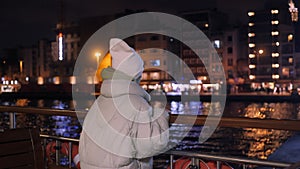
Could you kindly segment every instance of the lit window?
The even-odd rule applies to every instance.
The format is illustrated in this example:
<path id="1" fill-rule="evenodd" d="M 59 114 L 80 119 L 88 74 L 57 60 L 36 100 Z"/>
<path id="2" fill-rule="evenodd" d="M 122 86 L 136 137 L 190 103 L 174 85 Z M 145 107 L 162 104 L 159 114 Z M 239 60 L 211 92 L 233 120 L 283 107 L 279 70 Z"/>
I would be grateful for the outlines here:
<path id="1" fill-rule="evenodd" d="M 248 16 L 254 16 L 255 14 L 255 12 L 248 12 Z"/>
<path id="2" fill-rule="evenodd" d="M 251 48 L 255 47 L 255 44 L 253 43 L 249 43 L 249 47 Z"/>
<path id="3" fill-rule="evenodd" d="M 273 36 L 278 36 L 279 34 L 279 32 L 277 31 L 272 31 L 271 34 Z"/>
<path id="4" fill-rule="evenodd" d="M 250 27 L 254 26 L 254 23 L 248 23 L 249 28 Z"/>
<path id="5" fill-rule="evenodd" d="M 277 20 L 272 20 L 271 23 L 273 25 L 278 25 L 279 23 L 279 21 Z"/>
<path id="6" fill-rule="evenodd" d="M 254 37 L 255 35 L 255 33 L 248 33 L 248 37 Z"/>
<path id="7" fill-rule="evenodd" d="M 272 68 L 279 68 L 279 64 L 278 63 L 276 64 L 272 64 Z"/>
<path id="8" fill-rule="evenodd" d="M 55 76 L 54 78 L 53 76 L 53 83 L 56 84 L 60 84 L 60 77 L 59 76 Z"/>
<path id="9" fill-rule="evenodd" d="M 293 62 L 293 58 L 291 56 L 289 59 L 288 57 L 288 61 L 291 65 Z"/>
<path id="10" fill-rule="evenodd" d="M 282 75 L 287 76 L 289 76 L 290 69 L 285 67 L 286 68 L 282 68 Z"/>
<path id="11" fill-rule="evenodd" d="M 200 76 L 200 80 L 204 81 L 208 79 L 207 76 Z"/>
<path id="12" fill-rule="evenodd" d="M 250 64 L 249 67 L 249 69 L 253 69 L 257 66 L 256 65 Z"/>
<path id="13" fill-rule="evenodd" d="M 279 75 L 277 74 L 273 74 L 272 77 L 272 79 L 279 79 Z"/>
<path id="14" fill-rule="evenodd" d="M 250 58 L 255 58 L 255 54 L 251 54 L 250 52 L 249 57 Z"/>
<path id="15" fill-rule="evenodd" d="M 278 42 L 276 42 L 275 45 L 278 46 L 281 44 Z"/>
<path id="16" fill-rule="evenodd" d="M 274 10 L 271 10 L 271 14 L 278 14 L 279 12 L 279 10 L 275 9 L 277 10 L 272 9 Z"/>
<path id="17" fill-rule="evenodd" d="M 293 40 L 293 34 L 289 34 L 288 37 L 288 42 L 294 41 Z"/>
<path id="18" fill-rule="evenodd" d="M 76 84 L 76 77 L 74 76 L 70 76 L 70 80 L 69 78 L 70 84 Z"/>
<path id="19" fill-rule="evenodd" d="M 150 60 L 151 67 L 152 66 L 160 66 L 160 60 Z"/>
<path id="20" fill-rule="evenodd" d="M 279 57 L 279 53 L 272 53 L 272 57 Z"/>
<path id="21" fill-rule="evenodd" d="M 157 72 L 151 72 L 150 74 L 150 78 L 154 80 L 156 80 L 160 79 L 160 74 Z"/>
<path id="22" fill-rule="evenodd" d="M 255 76 L 253 75 L 249 75 L 249 79 L 251 80 L 255 79 Z"/>
<path id="23" fill-rule="evenodd" d="M 221 41 L 219 40 L 214 40 L 213 42 L 213 46 L 216 48 L 221 48 Z"/>
<path id="24" fill-rule="evenodd" d="M 39 85 L 43 85 L 44 83 L 44 78 L 40 76 L 39 76 L 37 80 L 37 84 Z"/>

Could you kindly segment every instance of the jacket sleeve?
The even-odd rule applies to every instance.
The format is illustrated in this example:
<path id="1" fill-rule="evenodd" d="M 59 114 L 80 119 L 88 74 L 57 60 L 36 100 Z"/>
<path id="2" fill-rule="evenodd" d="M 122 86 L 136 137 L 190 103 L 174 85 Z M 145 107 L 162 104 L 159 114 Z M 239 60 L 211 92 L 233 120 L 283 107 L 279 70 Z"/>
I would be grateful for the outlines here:
<path id="1" fill-rule="evenodd" d="M 144 158 L 153 156 L 162 153 L 166 151 L 169 140 L 169 131 L 168 116 L 168 112 L 163 109 L 159 108 L 151 108 L 147 111 L 142 111 L 138 113 L 136 119 L 133 123 L 132 130 L 132 138 L 133 144 L 135 148 L 135 158 Z"/>

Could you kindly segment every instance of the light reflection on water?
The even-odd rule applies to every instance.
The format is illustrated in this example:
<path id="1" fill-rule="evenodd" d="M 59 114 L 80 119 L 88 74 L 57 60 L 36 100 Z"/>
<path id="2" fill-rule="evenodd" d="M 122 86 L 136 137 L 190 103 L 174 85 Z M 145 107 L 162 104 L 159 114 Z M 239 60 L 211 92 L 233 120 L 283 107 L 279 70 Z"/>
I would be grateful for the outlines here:
<path id="1" fill-rule="evenodd" d="M 186 150 L 206 152 L 218 154 L 234 155 L 265 159 L 279 147 L 287 138 L 293 134 L 292 132 L 284 131 L 280 130 L 262 129 L 247 128 L 243 129 L 227 128 L 218 128 L 212 136 L 205 142 L 201 144 L 198 141 L 201 130 L 204 134 L 207 128 L 200 126 L 192 127 L 187 136 L 183 140 L 179 141 L 178 140 L 186 130 L 190 130 L 190 126 L 176 124 L 172 124 L 170 128 L 171 133 L 170 144 L 178 145 L 173 149 L 182 150 Z M 299 103 L 257 103 L 235 102 L 230 102 L 225 105 L 223 116 L 232 117 L 266 118 L 281 119 L 300 119 Z M 75 118 L 72 118 L 60 116 L 54 116 L 50 117 L 26 115 L 27 116 L 17 115 L 18 121 L 25 121 L 25 123 L 18 125 L 37 126 L 41 126 L 42 130 L 45 134 L 50 134 L 68 137 L 73 137 L 78 138 L 81 127 Z M 167 105 L 167 108 L 174 114 L 208 115 L 210 108 L 218 115 L 221 113 L 221 108 L 219 103 L 199 102 L 194 102 L 172 102 Z M 43 107 L 61 109 L 69 109 L 73 110 L 77 103 L 69 100 L 42 100 L 34 100 L 30 101 L 26 100 L 19 100 L 15 102 L 0 102 L 4 105 L 15 105 L 22 106 Z M 9 124 L 9 120 L 6 113 L 2 113 L 0 119 L 0 128 L 8 128 Z M 85 106 L 81 106 L 83 110 L 93 103 L 87 101 Z"/>
<path id="2" fill-rule="evenodd" d="M 293 134 L 293 133 L 289 131 L 266 129 L 246 128 L 242 129 L 226 128 L 218 128 L 215 132 L 205 143 L 201 144 L 198 143 L 198 138 L 201 131 L 205 132 L 205 128 L 198 126 L 192 128 L 188 135 L 187 139 L 184 139 L 178 143 L 176 138 L 180 138 L 181 131 L 185 131 L 188 127 L 181 125 L 172 125 L 171 128 L 172 133 L 171 136 L 171 144 L 179 144 L 176 148 L 178 150 L 186 150 L 206 152 L 218 154 L 244 156 L 256 158 L 265 159 L 279 147 L 287 138 Z M 231 102 L 226 104 L 223 115 L 227 117 L 242 117 L 266 119 L 299 119 L 299 104 L 291 103 L 255 103 Z M 213 110 L 213 112 L 218 112 L 220 104 L 216 103 L 186 102 L 187 103 L 175 102 L 171 102 L 170 107 L 171 112 L 175 114 L 182 114 L 187 112 L 189 114 L 208 115 L 211 106 Z"/>

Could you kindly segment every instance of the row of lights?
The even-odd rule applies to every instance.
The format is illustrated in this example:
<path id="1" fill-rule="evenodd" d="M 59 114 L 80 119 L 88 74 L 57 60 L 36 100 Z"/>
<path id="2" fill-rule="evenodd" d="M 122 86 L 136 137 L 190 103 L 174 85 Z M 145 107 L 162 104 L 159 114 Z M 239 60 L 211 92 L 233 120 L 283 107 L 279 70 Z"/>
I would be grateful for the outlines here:
<path id="1" fill-rule="evenodd" d="M 7 80 L 5 80 L 1 83 L 4 85 L 9 85 L 9 84 L 13 85 L 13 84 L 17 85 L 18 83 L 18 81 L 16 80 L 9 80 L 11 81 Z"/>
<path id="2" fill-rule="evenodd" d="M 279 10 L 275 9 L 273 9 L 272 11 L 271 9 L 271 14 L 279 14 Z M 255 12 L 251 11 L 249 11 L 248 14 L 249 17 L 251 17 L 255 16 Z"/>
<path id="3" fill-rule="evenodd" d="M 279 36 L 279 31 L 273 29 L 273 31 L 271 31 L 271 35 L 272 37 L 277 36 Z M 272 27 L 275 26 L 277 26 L 279 23 L 280 22 L 276 19 L 272 19 L 274 20 L 271 20 Z M 254 59 L 256 56 L 257 55 L 255 49 L 253 53 L 249 53 L 249 59 Z M 248 37 L 250 38 L 254 38 L 256 36 L 255 32 L 252 31 L 248 33 Z M 255 43 L 250 41 L 248 45 L 250 49 L 251 48 L 252 49 L 256 47 L 256 45 Z M 272 15 L 279 14 L 279 10 L 275 9 L 274 9 L 270 11 Z M 272 68 L 279 68 L 280 65 L 277 63 L 272 63 Z M 273 52 L 272 55 L 273 59 L 275 57 L 279 57 L 279 53 L 277 52 Z M 272 43 L 272 46 L 280 46 L 280 42 L 276 41 Z M 249 69 L 255 69 L 257 65 L 253 64 L 249 64 Z M 251 11 L 249 13 L 248 11 L 248 16 L 251 17 L 255 16 L 255 12 Z M 256 77 L 255 75 L 251 74 L 250 73 L 249 78 L 250 80 L 254 80 Z M 279 79 L 279 75 L 277 74 L 273 74 L 272 77 L 272 79 Z M 252 27 L 255 25 L 252 21 L 248 23 L 249 28 L 250 27 Z M 264 52 L 261 48 L 259 51 L 258 49 L 258 54 L 263 54 Z M 290 41 L 289 39 L 292 39 L 291 35 L 289 35 L 288 38 L 289 42 Z"/>

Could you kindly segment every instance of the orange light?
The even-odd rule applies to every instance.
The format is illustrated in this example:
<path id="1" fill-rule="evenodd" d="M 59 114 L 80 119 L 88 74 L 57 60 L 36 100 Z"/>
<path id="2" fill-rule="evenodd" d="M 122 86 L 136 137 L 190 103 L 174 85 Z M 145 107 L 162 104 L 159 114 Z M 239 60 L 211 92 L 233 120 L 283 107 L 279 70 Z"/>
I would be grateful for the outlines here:
<path id="1" fill-rule="evenodd" d="M 103 58 L 98 66 L 96 73 L 96 77 L 100 80 L 98 81 L 102 81 L 101 73 L 103 69 L 108 67 L 112 65 L 112 61 L 111 54 L 109 53 L 107 53 Z"/>

